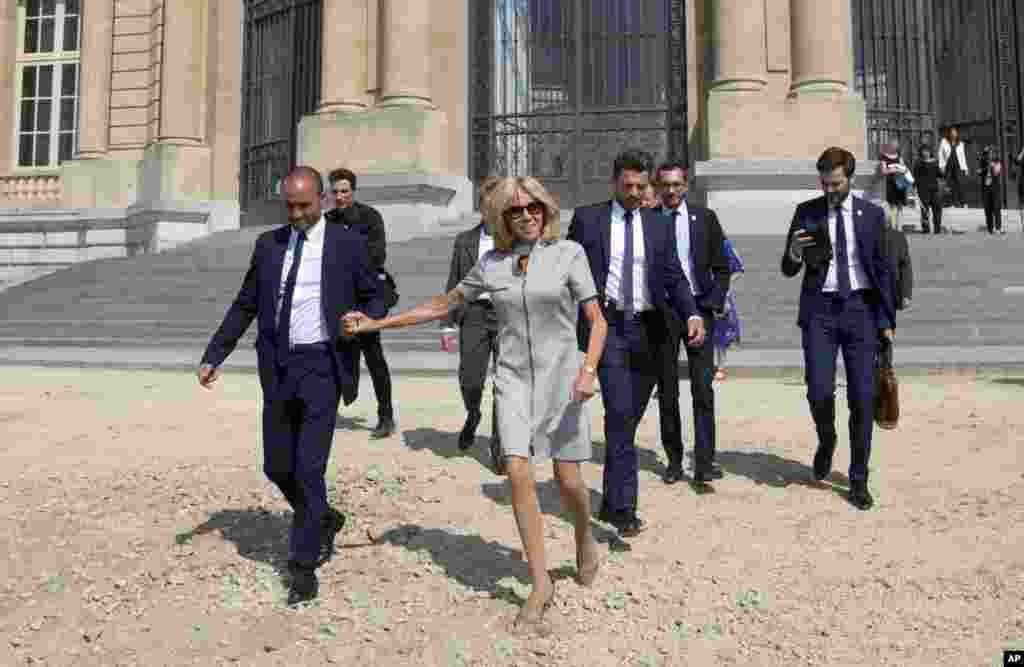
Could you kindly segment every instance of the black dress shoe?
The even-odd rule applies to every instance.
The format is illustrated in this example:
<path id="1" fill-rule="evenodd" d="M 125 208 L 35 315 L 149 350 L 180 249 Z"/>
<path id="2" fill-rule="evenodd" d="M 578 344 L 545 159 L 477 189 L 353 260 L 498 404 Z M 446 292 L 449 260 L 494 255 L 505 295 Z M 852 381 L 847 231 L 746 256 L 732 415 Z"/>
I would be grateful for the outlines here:
<path id="1" fill-rule="evenodd" d="M 715 480 L 719 480 L 724 477 L 724 473 L 720 467 L 713 463 L 710 467 L 696 470 L 694 474 L 694 482 L 701 483 L 707 483 Z"/>
<path id="2" fill-rule="evenodd" d="M 616 526 L 620 537 L 625 538 L 635 537 L 646 530 L 648 526 L 643 520 L 638 517 L 634 516 L 626 522 Z"/>
<path id="3" fill-rule="evenodd" d="M 313 567 L 306 566 L 293 561 L 289 563 L 290 584 L 287 601 L 288 606 L 295 606 L 314 599 L 318 596 L 319 582 Z"/>
<path id="4" fill-rule="evenodd" d="M 377 426 L 371 433 L 371 438 L 376 439 L 382 439 L 390 436 L 396 431 L 396 425 L 394 419 L 391 417 L 381 417 Z"/>
<path id="5" fill-rule="evenodd" d="M 475 441 L 475 433 L 481 419 L 481 414 L 478 412 L 468 414 L 465 422 L 458 439 L 458 447 L 460 451 L 465 451 L 471 448 Z"/>
<path id="6" fill-rule="evenodd" d="M 665 484 L 674 484 L 683 480 L 684 476 L 682 466 L 679 464 L 669 464 L 664 473 L 662 478 Z"/>
<path id="7" fill-rule="evenodd" d="M 861 480 L 859 481 L 851 481 L 850 485 L 849 500 L 855 507 L 861 510 L 868 510 L 873 506 L 874 500 L 867 486 L 866 481 Z"/>
<path id="8" fill-rule="evenodd" d="M 830 445 L 819 445 L 814 456 L 813 463 L 813 470 L 815 481 L 823 481 L 831 474 L 833 457 L 835 450 L 835 441 Z"/>
<path id="9" fill-rule="evenodd" d="M 598 513 L 598 520 L 611 525 L 617 530 L 619 537 L 625 538 L 634 537 L 647 529 L 646 523 L 631 512 L 611 512 L 602 506 Z"/>
<path id="10" fill-rule="evenodd" d="M 323 522 L 324 526 L 322 535 L 320 551 L 317 565 L 321 565 L 329 561 L 335 553 L 334 541 L 338 533 L 344 528 L 346 521 L 346 516 L 334 507 L 329 507 L 328 513 Z"/>
<path id="11" fill-rule="evenodd" d="M 502 476 L 507 475 L 507 470 L 505 462 L 505 458 L 502 451 L 500 439 L 492 436 L 489 445 L 489 450 L 492 470 L 495 475 Z"/>

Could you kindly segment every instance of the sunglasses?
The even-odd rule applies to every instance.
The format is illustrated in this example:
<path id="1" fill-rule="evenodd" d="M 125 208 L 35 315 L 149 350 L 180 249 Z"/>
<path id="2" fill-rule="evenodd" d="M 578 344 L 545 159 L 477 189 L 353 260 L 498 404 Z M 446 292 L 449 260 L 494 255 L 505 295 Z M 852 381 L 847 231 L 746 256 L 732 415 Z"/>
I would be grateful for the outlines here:
<path id="1" fill-rule="evenodd" d="M 515 206 L 505 209 L 502 214 L 505 221 L 509 222 L 520 219 L 525 214 L 532 216 L 536 216 L 544 213 L 544 206 L 538 202 L 532 202 L 524 206 Z"/>

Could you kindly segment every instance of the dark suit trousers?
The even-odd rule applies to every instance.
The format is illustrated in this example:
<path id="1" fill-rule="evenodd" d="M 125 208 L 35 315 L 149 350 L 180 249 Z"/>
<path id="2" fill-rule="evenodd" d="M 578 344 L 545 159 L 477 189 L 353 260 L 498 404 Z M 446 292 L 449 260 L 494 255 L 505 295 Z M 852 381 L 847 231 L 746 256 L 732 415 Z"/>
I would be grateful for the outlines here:
<path id="1" fill-rule="evenodd" d="M 263 410 L 264 469 L 267 477 L 278 486 L 294 511 L 290 540 L 290 559 L 306 564 L 315 563 L 318 558 L 323 525 L 328 509 L 324 476 L 330 452 L 340 397 L 332 356 L 325 350 L 293 353 L 277 368 L 281 379 L 271 400 L 265 400 Z"/>
<path id="2" fill-rule="evenodd" d="M 605 415 L 604 421 L 606 445 L 602 510 L 627 518 L 635 515 L 638 495 L 638 455 L 635 444 L 636 431 L 658 378 L 659 348 L 664 344 L 667 333 L 663 317 L 658 313 L 642 313 L 635 319 L 627 319 L 621 311 L 607 310 L 608 334 L 604 351 L 598 372 Z"/>
<path id="3" fill-rule="evenodd" d="M 686 346 L 694 425 L 694 458 L 695 470 L 708 470 L 714 460 L 716 443 L 713 386 L 714 363 L 712 337 L 709 333 L 700 347 Z M 660 376 L 658 384 L 661 438 L 670 466 L 681 465 L 683 457 L 682 424 L 680 412 L 679 368 L 678 361 L 682 341 L 687 331 L 673 326 L 661 348 Z M 710 312 L 701 310 L 706 332 L 712 332 L 714 320 Z"/>
<path id="4" fill-rule="evenodd" d="M 987 231 L 991 234 L 1002 229 L 1001 208 L 1001 191 L 996 187 L 987 187 L 983 186 L 981 190 L 986 222 Z"/>
<path id="5" fill-rule="evenodd" d="M 378 331 L 356 337 L 357 345 L 356 360 L 357 364 L 360 353 L 364 356 L 371 378 L 378 404 L 378 418 L 393 418 L 392 393 L 390 371 L 383 352 L 381 341 L 381 335 Z"/>
<path id="6" fill-rule="evenodd" d="M 459 376 L 460 388 L 466 411 L 478 420 L 487 373 L 492 360 L 496 360 L 498 352 L 498 322 L 496 312 L 491 304 L 479 302 L 466 304 L 460 326 L 459 358 Z M 495 401 L 492 405 L 492 437 L 497 439 L 497 405 Z"/>
<path id="7" fill-rule="evenodd" d="M 879 345 L 878 317 L 874 306 L 866 301 L 862 292 L 856 292 L 845 300 L 836 297 L 824 296 L 816 313 L 812 313 L 802 330 L 807 396 L 820 444 L 828 445 L 836 440 L 835 417 L 835 384 L 837 353 L 842 349 L 847 378 L 847 397 L 849 409 L 849 434 L 851 450 L 849 480 L 867 480 L 873 428 L 873 413 L 875 390 L 876 357 Z"/>

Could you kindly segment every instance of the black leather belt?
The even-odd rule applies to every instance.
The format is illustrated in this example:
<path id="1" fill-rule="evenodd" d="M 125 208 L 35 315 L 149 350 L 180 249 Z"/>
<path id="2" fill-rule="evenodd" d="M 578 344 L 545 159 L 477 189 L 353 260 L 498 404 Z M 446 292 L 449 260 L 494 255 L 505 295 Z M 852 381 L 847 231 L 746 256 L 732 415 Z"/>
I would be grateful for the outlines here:
<path id="1" fill-rule="evenodd" d="M 609 299 L 605 300 L 605 310 L 606 314 L 610 314 L 619 317 L 624 318 L 626 314 L 625 312 L 616 301 Z M 654 309 L 633 311 L 633 320 L 639 320 L 656 312 Z"/>
<path id="2" fill-rule="evenodd" d="M 291 345 L 289 351 L 293 353 L 328 352 L 331 348 L 327 342 L 317 342 L 319 343 L 305 344 L 299 344 Z"/>

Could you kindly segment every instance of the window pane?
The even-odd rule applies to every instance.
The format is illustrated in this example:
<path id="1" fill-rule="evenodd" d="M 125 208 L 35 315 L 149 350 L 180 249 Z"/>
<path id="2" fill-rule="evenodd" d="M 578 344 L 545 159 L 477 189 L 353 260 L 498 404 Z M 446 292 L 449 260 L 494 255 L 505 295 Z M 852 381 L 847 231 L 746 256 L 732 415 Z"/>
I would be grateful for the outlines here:
<path id="1" fill-rule="evenodd" d="M 77 15 L 80 14 L 80 4 L 79 0 L 65 0 L 65 15 L 73 14 Z"/>
<path id="2" fill-rule="evenodd" d="M 20 125 L 19 130 L 22 132 L 31 132 L 35 130 L 35 102 L 31 100 L 22 100 L 21 105 Z"/>
<path id="3" fill-rule="evenodd" d="M 41 98 L 49 98 L 53 96 L 53 65 L 43 65 L 38 67 L 39 75 L 39 83 L 37 91 L 37 96 Z"/>
<path id="4" fill-rule="evenodd" d="M 67 97 L 73 97 L 76 95 L 77 83 L 77 64 L 72 63 L 62 65 L 61 82 L 61 95 Z"/>
<path id="5" fill-rule="evenodd" d="M 42 132 L 49 132 L 51 127 L 52 102 L 48 100 L 41 100 L 38 102 L 37 125 L 37 131 Z"/>
<path id="6" fill-rule="evenodd" d="M 35 153 L 35 166 L 48 166 L 50 163 L 50 136 L 47 134 L 37 134 L 36 148 Z"/>
<path id="7" fill-rule="evenodd" d="M 26 20 L 25 32 L 24 53 L 35 53 L 38 51 L 39 35 L 39 24 L 38 20 Z"/>
<path id="8" fill-rule="evenodd" d="M 27 5 L 26 11 L 26 15 L 30 17 L 36 17 L 40 15 L 41 5 L 41 0 L 28 0 Z"/>
<path id="9" fill-rule="evenodd" d="M 44 18 L 40 20 L 41 26 L 39 52 L 44 53 L 49 53 L 54 51 L 55 32 L 55 18 Z"/>
<path id="10" fill-rule="evenodd" d="M 22 98 L 34 98 L 36 95 L 37 71 L 37 66 L 27 66 L 23 68 L 22 85 Z"/>
<path id="11" fill-rule="evenodd" d="M 56 14 L 56 0 L 42 0 L 42 10 L 43 15 L 51 16 Z"/>
<path id="12" fill-rule="evenodd" d="M 23 134 L 20 136 L 19 149 L 19 155 L 18 162 L 19 166 L 33 166 L 33 134 Z"/>
<path id="13" fill-rule="evenodd" d="M 78 51 L 78 16 L 66 17 L 64 21 L 63 48 L 64 51 Z"/>
<path id="14" fill-rule="evenodd" d="M 74 137 L 73 133 L 68 132 L 66 133 L 61 133 L 59 139 L 59 151 L 58 160 L 61 162 L 73 159 L 74 141 Z"/>
<path id="15" fill-rule="evenodd" d="M 59 131 L 71 131 L 75 129 L 74 117 L 75 115 L 75 100 L 66 98 L 61 100 L 60 105 L 60 112 Z"/>

